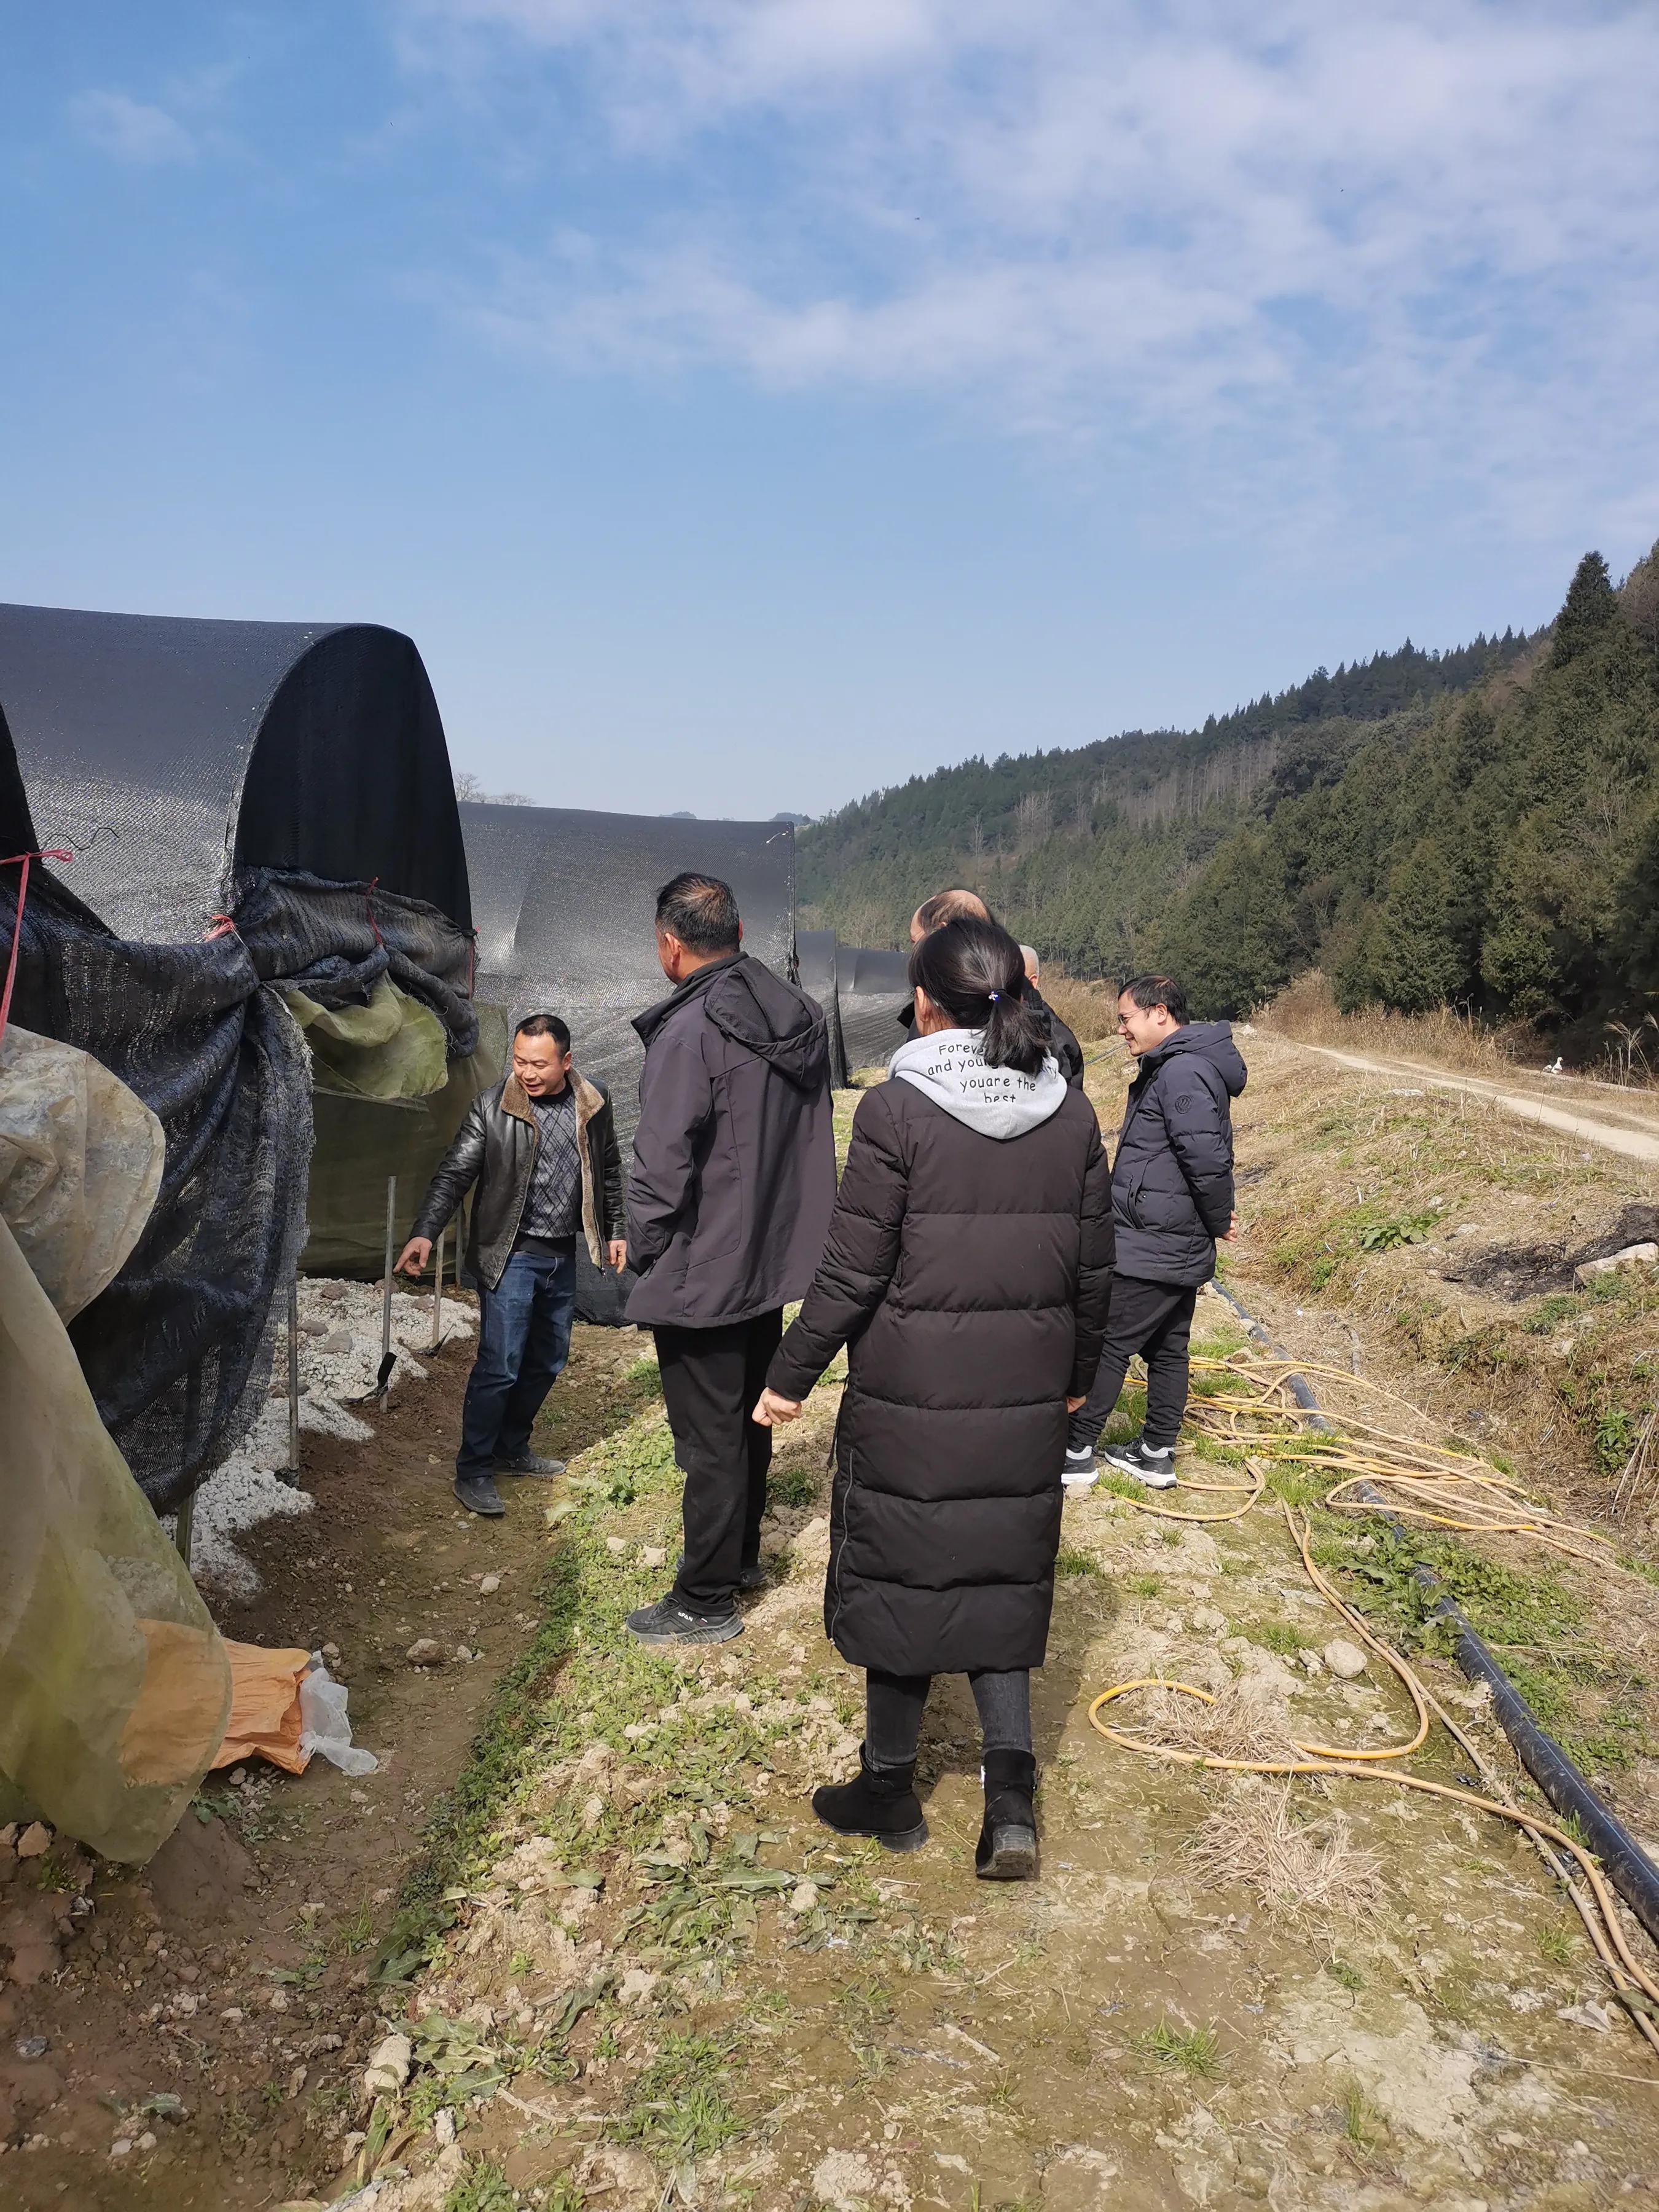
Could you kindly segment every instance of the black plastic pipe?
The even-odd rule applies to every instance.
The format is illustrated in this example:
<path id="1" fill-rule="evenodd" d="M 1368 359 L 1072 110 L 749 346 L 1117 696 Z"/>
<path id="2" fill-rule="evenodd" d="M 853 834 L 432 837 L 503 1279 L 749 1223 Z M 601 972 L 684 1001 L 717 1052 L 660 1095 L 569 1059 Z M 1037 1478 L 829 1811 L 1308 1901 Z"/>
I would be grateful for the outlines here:
<path id="1" fill-rule="evenodd" d="M 1659 1869 L 1630 1832 L 1595 1791 L 1586 1777 L 1540 1723 L 1459 1605 L 1426 1565 L 1419 1563 L 1413 1577 L 1426 1593 L 1443 1590 L 1430 1616 L 1446 1622 L 1455 1633 L 1454 1655 L 1466 1676 L 1489 1687 L 1495 1716 L 1519 1759 L 1555 1812 L 1577 1822 L 1584 1845 L 1601 1862 L 1612 1882 L 1651 1938 L 1659 1944 Z M 1297 1402 L 1324 1429 L 1332 1427 L 1307 1379 L 1293 1371 L 1285 1379 Z M 1289 1359 L 1232 1292 L 1215 1284 L 1217 1293 L 1239 1315 L 1252 1339 Z M 1398 1538 L 1409 1541 L 1409 1532 L 1389 1515 L 1382 1495 L 1367 1483 L 1360 1490 Z"/>

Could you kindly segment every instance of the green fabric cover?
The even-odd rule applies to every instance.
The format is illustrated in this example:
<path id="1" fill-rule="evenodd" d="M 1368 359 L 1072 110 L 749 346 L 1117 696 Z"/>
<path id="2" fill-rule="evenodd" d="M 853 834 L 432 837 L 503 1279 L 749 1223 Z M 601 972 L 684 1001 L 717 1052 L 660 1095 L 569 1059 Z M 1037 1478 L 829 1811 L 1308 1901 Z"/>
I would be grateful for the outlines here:
<path id="1" fill-rule="evenodd" d="M 414 1100 L 441 1091 L 449 1078 L 444 1029 L 437 1016 L 382 975 L 374 981 L 368 1005 L 330 1010 L 296 988 L 283 991 L 284 1001 L 304 1031 L 312 1054 L 313 1091 L 377 1100 Z"/>
<path id="2" fill-rule="evenodd" d="M 303 1273 L 377 1278 L 383 1269 L 387 1177 L 397 1176 L 396 1243 L 401 1249 L 428 1182 L 473 1099 L 501 1078 L 509 1042 L 506 1011 L 478 1005 L 479 1046 L 473 1056 L 451 1064 L 442 1087 L 415 1099 L 381 1098 L 318 1085 L 313 1092 L 314 1144 L 308 1189 L 309 1238 L 301 1262 Z M 447 1277 L 453 1280 L 453 1241 L 447 1252 Z"/>

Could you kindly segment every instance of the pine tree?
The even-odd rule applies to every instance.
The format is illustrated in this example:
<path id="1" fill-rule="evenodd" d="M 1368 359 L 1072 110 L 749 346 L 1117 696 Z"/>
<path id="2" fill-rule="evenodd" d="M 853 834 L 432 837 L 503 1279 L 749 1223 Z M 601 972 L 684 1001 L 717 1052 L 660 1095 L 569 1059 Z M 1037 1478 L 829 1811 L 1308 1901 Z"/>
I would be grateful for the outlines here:
<path id="1" fill-rule="evenodd" d="M 1565 667 L 1585 652 L 1618 617 L 1618 605 L 1606 561 L 1598 551 L 1587 552 L 1576 570 L 1562 608 L 1555 622 L 1549 665 L 1554 668 Z"/>

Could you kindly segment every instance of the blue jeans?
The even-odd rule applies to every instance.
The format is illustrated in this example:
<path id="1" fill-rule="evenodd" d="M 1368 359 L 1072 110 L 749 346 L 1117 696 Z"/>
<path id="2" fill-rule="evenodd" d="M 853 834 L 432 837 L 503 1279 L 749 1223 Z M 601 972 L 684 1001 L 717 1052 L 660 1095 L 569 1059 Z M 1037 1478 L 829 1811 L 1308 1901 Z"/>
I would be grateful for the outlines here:
<path id="1" fill-rule="evenodd" d="M 561 1249 L 516 1250 L 510 1255 L 495 1291 L 480 1290 L 480 1342 L 465 1393 L 462 1419 L 462 1440 L 455 1467 L 458 1478 L 489 1474 L 495 1460 L 514 1458 L 527 1451 L 534 1420 L 568 1359 L 575 1302 L 576 1273 L 574 1239 Z"/>

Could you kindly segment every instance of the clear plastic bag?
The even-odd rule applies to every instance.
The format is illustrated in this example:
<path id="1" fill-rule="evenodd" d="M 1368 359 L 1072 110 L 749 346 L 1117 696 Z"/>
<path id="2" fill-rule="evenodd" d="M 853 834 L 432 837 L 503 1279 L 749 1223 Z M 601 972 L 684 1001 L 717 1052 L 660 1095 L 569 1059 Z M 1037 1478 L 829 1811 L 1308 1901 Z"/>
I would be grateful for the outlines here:
<path id="1" fill-rule="evenodd" d="M 319 1753 L 347 1775 L 362 1776 L 378 1771 L 379 1762 L 374 1754 L 352 1743 L 349 1723 L 347 1716 L 348 1690 L 331 1678 L 319 1652 L 312 1654 L 312 1665 L 301 1681 L 299 1692 L 301 1727 L 299 1749 L 306 1757 Z"/>

